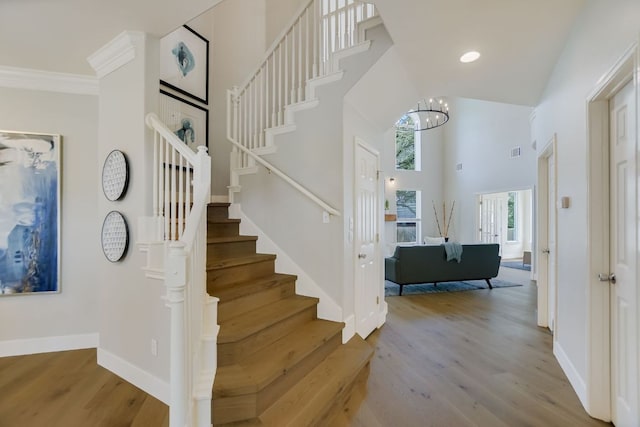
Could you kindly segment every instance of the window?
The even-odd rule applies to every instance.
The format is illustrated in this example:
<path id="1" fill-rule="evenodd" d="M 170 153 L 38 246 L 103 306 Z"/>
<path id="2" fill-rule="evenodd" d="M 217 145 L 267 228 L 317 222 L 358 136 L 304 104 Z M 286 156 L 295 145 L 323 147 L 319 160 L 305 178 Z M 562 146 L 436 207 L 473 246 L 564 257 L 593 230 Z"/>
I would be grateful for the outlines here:
<path id="1" fill-rule="evenodd" d="M 415 131 L 416 121 L 418 118 L 413 115 L 405 114 L 396 124 L 396 132 L 395 136 L 396 150 L 396 170 L 420 171 L 420 133 Z"/>
<path id="2" fill-rule="evenodd" d="M 517 218 L 518 213 L 517 210 L 518 209 L 517 202 L 517 192 L 509 192 L 508 195 L 507 209 L 508 213 L 507 224 L 507 241 L 518 241 Z"/>
<path id="3" fill-rule="evenodd" d="M 421 195 L 420 191 L 412 190 L 397 190 L 396 194 L 397 220 L 397 243 L 419 243 L 420 229 L 421 205 Z"/>

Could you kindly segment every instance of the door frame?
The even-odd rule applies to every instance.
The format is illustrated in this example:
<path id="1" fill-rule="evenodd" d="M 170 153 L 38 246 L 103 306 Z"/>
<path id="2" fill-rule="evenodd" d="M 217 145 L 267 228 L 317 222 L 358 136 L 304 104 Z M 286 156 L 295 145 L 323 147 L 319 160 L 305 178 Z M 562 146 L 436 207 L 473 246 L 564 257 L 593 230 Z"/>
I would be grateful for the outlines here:
<path id="1" fill-rule="evenodd" d="M 537 278 L 537 320 L 538 326 L 549 327 L 548 311 L 549 297 L 548 281 L 549 273 L 554 274 L 556 278 L 556 302 L 554 332 L 554 344 L 556 340 L 558 328 L 557 319 L 557 252 L 544 257 L 543 250 L 548 247 L 548 233 L 549 225 L 547 212 L 551 212 L 555 216 L 556 232 L 556 248 L 558 247 L 557 236 L 557 206 L 549 207 L 549 156 L 554 156 L 554 192 L 557 200 L 557 137 L 555 133 L 538 156 L 538 170 L 536 214 L 537 223 L 536 230 L 536 256 L 537 264 L 536 268 Z M 554 256 L 556 260 L 554 264 L 556 268 L 554 272 L 549 272 L 549 256 Z"/>
<path id="2" fill-rule="evenodd" d="M 587 197 L 587 218 L 588 222 L 587 237 L 588 270 L 587 343 L 587 373 L 586 396 L 580 396 L 585 408 L 591 416 L 607 421 L 611 420 L 612 413 L 611 368 L 611 332 L 610 287 L 599 281 L 598 274 L 610 272 L 609 245 L 600 243 L 610 241 L 609 195 L 610 191 L 609 174 L 609 99 L 621 89 L 631 80 L 635 82 L 634 86 L 636 105 L 640 102 L 638 66 L 640 66 L 640 44 L 637 40 L 600 80 L 593 91 L 587 99 L 587 176 L 588 180 Z M 638 136 L 636 136 L 636 150 L 638 147 Z M 640 122 L 640 116 L 636 120 Z"/>
<path id="3" fill-rule="evenodd" d="M 378 202 L 379 208 L 376 213 L 377 238 L 374 253 L 374 258 L 376 261 L 377 272 L 374 276 L 379 278 L 379 282 L 377 288 L 377 295 L 379 299 L 377 326 L 378 328 L 385 324 L 388 307 L 384 297 L 384 267 L 382 254 L 380 233 L 384 225 L 384 205 L 382 201 L 384 198 L 384 181 L 380 179 L 380 169 L 381 159 L 380 152 L 359 137 L 355 137 L 354 142 L 353 163 L 354 167 L 353 184 L 354 204 L 353 209 L 354 215 L 357 211 L 357 197 L 354 196 L 357 194 L 357 150 L 360 148 L 367 151 L 376 157 L 377 180 L 376 185 L 376 198 Z M 360 302 L 358 298 L 357 280 L 353 280 L 354 304 L 354 312 L 355 332 L 358 333 L 359 317 L 363 311 L 360 307 Z M 359 249 L 355 243 L 354 238 L 353 251 L 353 266 L 354 278 L 359 267 L 358 260 L 358 255 Z M 354 216 L 354 233 L 358 223 L 359 219 Z"/>

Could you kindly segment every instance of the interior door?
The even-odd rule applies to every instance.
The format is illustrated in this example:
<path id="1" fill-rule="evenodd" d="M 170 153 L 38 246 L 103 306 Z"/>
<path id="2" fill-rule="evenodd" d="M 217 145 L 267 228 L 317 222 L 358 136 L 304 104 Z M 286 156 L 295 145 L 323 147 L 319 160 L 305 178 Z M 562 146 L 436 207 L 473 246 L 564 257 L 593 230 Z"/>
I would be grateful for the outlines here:
<path id="1" fill-rule="evenodd" d="M 483 194 L 480 198 L 480 225 L 479 230 L 481 243 L 499 243 L 501 252 L 507 235 L 507 205 L 508 197 L 507 193 L 493 193 L 489 194 Z"/>
<path id="2" fill-rule="evenodd" d="M 547 173 L 548 177 L 547 206 L 547 247 L 544 251 L 548 256 L 547 279 L 548 298 L 547 311 L 548 326 L 551 331 L 555 331 L 556 311 L 556 297 L 557 293 L 556 280 L 556 214 L 557 210 L 556 201 L 555 153 L 551 153 L 547 159 Z"/>
<path id="3" fill-rule="evenodd" d="M 378 213 L 382 209 L 378 198 L 379 187 L 378 183 L 379 157 L 378 153 L 367 147 L 362 142 L 356 141 L 355 163 L 356 178 L 355 187 L 356 201 L 354 246 L 356 251 L 355 282 L 355 304 L 356 330 L 359 335 L 365 338 L 377 327 L 381 294 L 383 288 L 380 255 L 379 256 Z"/>
<path id="4" fill-rule="evenodd" d="M 636 236 L 637 229 L 636 186 L 636 112 L 633 82 L 629 82 L 610 102 L 610 239 L 610 268 L 616 279 L 610 282 L 611 302 L 611 322 L 612 410 L 612 419 L 617 427 L 637 426 L 640 419 L 638 396 L 638 366 L 639 362 L 638 343 L 637 285 Z"/>

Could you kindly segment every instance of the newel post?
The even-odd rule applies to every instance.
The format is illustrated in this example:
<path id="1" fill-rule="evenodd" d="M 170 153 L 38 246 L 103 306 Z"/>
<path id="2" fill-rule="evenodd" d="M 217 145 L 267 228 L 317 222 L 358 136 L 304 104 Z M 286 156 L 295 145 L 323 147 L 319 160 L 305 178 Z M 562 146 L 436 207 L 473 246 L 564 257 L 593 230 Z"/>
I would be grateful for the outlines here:
<path id="1" fill-rule="evenodd" d="M 165 282 L 167 290 L 166 299 L 166 306 L 171 309 L 170 320 L 170 427 L 184 426 L 186 421 L 188 391 L 187 393 L 188 371 L 186 364 L 187 352 L 186 312 L 185 307 L 187 257 L 182 242 L 170 243 L 168 250 L 167 265 L 165 272 Z"/>

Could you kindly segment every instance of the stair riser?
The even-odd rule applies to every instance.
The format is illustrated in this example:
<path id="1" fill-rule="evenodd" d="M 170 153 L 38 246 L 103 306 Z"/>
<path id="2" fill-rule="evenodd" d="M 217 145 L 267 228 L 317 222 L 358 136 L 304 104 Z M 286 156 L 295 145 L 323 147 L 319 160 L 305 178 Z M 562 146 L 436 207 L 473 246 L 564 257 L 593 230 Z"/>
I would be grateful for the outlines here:
<path id="1" fill-rule="evenodd" d="M 321 345 L 304 359 L 288 370 L 284 372 L 268 386 L 261 390 L 257 399 L 257 413 L 260 414 L 316 366 L 341 344 L 341 332 L 339 332 Z"/>
<path id="2" fill-rule="evenodd" d="M 235 396 L 222 399 L 212 398 L 211 412 L 212 410 L 212 420 L 214 420 L 215 425 L 250 419 L 258 416 L 255 412 L 256 404 L 256 394 L 248 395 Z"/>
<path id="3" fill-rule="evenodd" d="M 253 353 L 265 347 L 280 338 L 288 334 L 300 325 L 316 318 L 316 306 L 311 306 L 275 324 L 270 327 L 260 331 L 237 342 L 224 343 L 218 342 L 217 348 L 218 352 L 218 366 L 225 366 L 236 363 L 242 357 Z M 223 324 L 220 328 L 224 328 Z"/>
<path id="4" fill-rule="evenodd" d="M 233 237 L 239 235 L 239 223 L 219 223 L 211 222 L 208 223 L 207 234 L 208 237 Z"/>
<path id="5" fill-rule="evenodd" d="M 280 300 L 295 294 L 295 284 L 293 280 L 286 282 L 276 282 L 271 288 L 266 288 L 262 291 L 251 294 L 229 301 L 220 301 L 218 308 L 218 320 L 220 324 L 232 317 L 244 314 L 252 310 Z M 215 289 L 212 289 L 212 295 L 216 295 Z"/>
<path id="6" fill-rule="evenodd" d="M 228 205 L 213 205 L 209 204 L 207 211 L 207 220 L 212 221 L 219 220 L 228 218 Z"/>
<path id="7" fill-rule="evenodd" d="M 256 254 L 256 240 L 250 240 L 246 241 L 229 242 L 219 243 L 207 243 L 207 259 L 209 263 L 215 262 L 217 260 L 235 258 L 252 255 Z"/>
<path id="8" fill-rule="evenodd" d="M 213 405 L 216 415 L 220 414 L 225 421 L 215 418 L 216 423 L 238 421 L 246 419 L 245 414 L 259 414 L 267 407 L 276 400 L 287 390 L 301 379 L 305 375 L 341 344 L 341 334 L 340 332 L 331 337 L 295 366 L 284 372 L 269 385 L 260 391 L 258 394 L 252 393 L 244 395 L 224 397 L 225 396 L 214 396 Z"/>
<path id="9" fill-rule="evenodd" d="M 251 264 L 211 270 L 207 271 L 207 290 L 210 295 L 215 295 L 213 291 L 216 287 L 233 285 L 231 284 L 254 279 L 269 275 L 275 272 L 275 260 L 266 260 Z"/>

